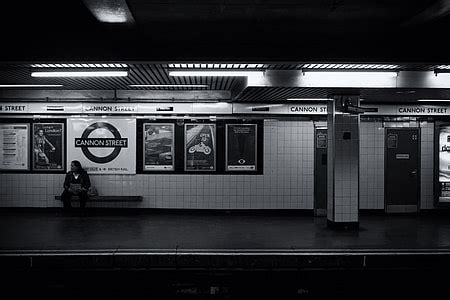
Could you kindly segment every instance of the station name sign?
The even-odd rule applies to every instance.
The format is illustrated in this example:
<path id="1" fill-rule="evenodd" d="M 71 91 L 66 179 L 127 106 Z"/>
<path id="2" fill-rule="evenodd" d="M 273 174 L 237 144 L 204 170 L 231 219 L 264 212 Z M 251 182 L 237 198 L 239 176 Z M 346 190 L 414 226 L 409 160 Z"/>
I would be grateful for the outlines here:
<path id="1" fill-rule="evenodd" d="M 289 106 L 288 110 L 289 114 L 326 114 L 327 112 L 327 105 L 323 104 L 310 104 L 308 105 L 293 105 Z"/>
<path id="2" fill-rule="evenodd" d="M 83 109 L 83 113 L 135 113 L 138 111 L 137 108 L 137 104 L 105 104 L 101 103 L 103 104 L 83 104 L 82 111 Z"/>
<path id="3" fill-rule="evenodd" d="M 28 104 L 26 103 L 0 103 L 0 113 L 11 113 L 15 114 L 20 113 L 28 113 Z"/>

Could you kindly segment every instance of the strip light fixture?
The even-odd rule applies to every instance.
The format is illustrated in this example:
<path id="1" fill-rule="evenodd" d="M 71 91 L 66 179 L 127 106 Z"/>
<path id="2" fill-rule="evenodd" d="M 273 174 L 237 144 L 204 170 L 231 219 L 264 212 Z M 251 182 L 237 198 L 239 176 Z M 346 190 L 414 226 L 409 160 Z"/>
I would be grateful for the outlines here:
<path id="1" fill-rule="evenodd" d="M 304 76 L 312 78 L 339 78 L 352 79 L 356 79 L 360 80 L 361 78 L 368 79 L 379 79 L 393 77 L 397 77 L 398 72 L 387 71 L 304 71 Z"/>
<path id="2" fill-rule="evenodd" d="M 128 71 L 116 71 L 118 70 L 110 71 L 101 70 L 103 71 L 96 71 L 90 70 L 88 71 L 40 71 L 32 72 L 31 75 L 33 77 L 124 77 L 128 76 Z"/>
<path id="3" fill-rule="evenodd" d="M 333 99 L 325 98 L 288 98 L 285 100 L 290 101 L 328 101 Z"/>
<path id="4" fill-rule="evenodd" d="M 130 87 L 141 87 L 160 88 L 204 88 L 208 88 L 209 86 L 210 85 L 202 84 L 158 84 L 131 84 Z"/>
<path id="5" fill-rule="evenodd" d="M 31 88 L 40 87 L 38 88 L 47 87 L 61 87 L 64 85 L 58 84 L 0 84 L 0 88 Z"/>
<path id="6" fill-rule="evenodd" d="M 244 76 L 242 77 L 251 76 L 261 76 L 265 73 L 262 71 L 250 71 L 228 70 L 230 71 L 224 70 L 187 70 L 183 71 L 169 71 L 169 76 L 193 76 L 216 77 L 235 77 Z"/>
<path id="7" fill-rule="evenodd" d="M 450 99 L 418 99 L 420 100 L 416 100 L 419 102 L 450 102 Z"/>

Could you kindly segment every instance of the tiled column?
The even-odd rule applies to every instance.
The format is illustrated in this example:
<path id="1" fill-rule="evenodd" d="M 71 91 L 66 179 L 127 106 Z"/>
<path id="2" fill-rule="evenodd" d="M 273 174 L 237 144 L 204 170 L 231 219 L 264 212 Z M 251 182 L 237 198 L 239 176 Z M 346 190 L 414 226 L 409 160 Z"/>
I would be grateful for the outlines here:
<path id="1" fill-rule="evenodd" d="M 346 112 L 344 103 L 350 104 L 354 106 L 359 106 L 359 96 L 343 96 L 339 95 L 328 103 L 328 114 L 327 118 L 328 138 L 328 192 L 327 215 L 328 227 L 347 229 L 358 228 L 359 224 L 358 212 L 359 206 L 359 115 Z"/>

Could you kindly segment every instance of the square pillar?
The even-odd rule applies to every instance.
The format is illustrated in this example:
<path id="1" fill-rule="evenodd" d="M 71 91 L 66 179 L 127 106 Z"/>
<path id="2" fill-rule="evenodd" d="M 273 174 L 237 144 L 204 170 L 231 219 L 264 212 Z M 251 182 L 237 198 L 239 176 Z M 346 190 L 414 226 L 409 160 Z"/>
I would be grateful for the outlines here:
<path id="1" fill-rule="evenodd" d="M 359 106 L 359 96 L 338 96 L 334 97 L 334 101 L 329 101 L 327 109 L 328 146 L 327 187 L 328 191 L 327 202 L 327 223 L 329 228 L 344 229 L 354 229 L 359 227 L 359 125 L 360 119 L 359 114 L 353 114 L 348 112 L 347 106 Z"/>

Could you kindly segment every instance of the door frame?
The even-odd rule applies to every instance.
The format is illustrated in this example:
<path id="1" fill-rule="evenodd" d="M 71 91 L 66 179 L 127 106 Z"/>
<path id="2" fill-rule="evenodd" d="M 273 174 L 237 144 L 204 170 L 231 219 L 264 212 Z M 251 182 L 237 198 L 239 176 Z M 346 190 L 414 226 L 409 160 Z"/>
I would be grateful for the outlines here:
<path id="1" fill-rule="evenodd" d="M 317 142 L 317 130 L 326 130 L 327 132 L 327 156 L 328 154 L 328 127 L 324 125 L 315 125 L 314 128 L 314 141 L 313 145 L 314 149 L 314 174 L 313 195 L 313 206 L 314 216 L 327 216 L 328 198 L 328 194 L 327 197 L 327 202 L 326 200 L 327 206 L 325 209 L 317 209 L 316 192 L 316 176 L 317 172 L 316 163 L 317 155 L 316 151 L 317 147 L 316 148 Z M 328 173 L 327 175 L 327 187 L 328 185 Z M 328 158 L 327 160 L 327 165 L 328 163 Z"/>
<path id="2" fill-rule="evenodd" d="M 410 130 L 416 130 L 418 134 L 418 159 L 417 174 L 418 178 L 417 201 L 417 210 L 410 213 L 418 213 L 421 208 L 421 127 L 385 127 L 384 146 L 384 213 L 399 213 L 394 211 L 388 211 L 387 196 L 387 165 L 388 158 L 387 155 L 387 146 L 386 141 L 387 143 L 388 130 L 399 130 L 403 131 Z"/>

